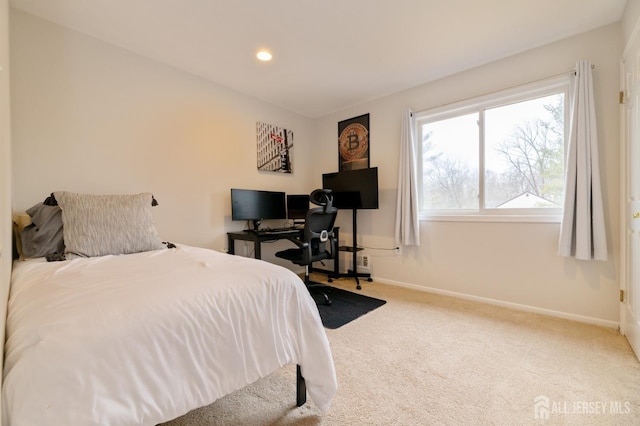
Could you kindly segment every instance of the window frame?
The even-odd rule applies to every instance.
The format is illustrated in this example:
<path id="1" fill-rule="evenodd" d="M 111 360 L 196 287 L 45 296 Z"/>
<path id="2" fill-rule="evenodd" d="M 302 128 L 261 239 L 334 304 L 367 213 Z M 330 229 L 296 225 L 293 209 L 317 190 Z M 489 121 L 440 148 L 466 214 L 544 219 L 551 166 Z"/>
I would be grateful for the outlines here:
<path id="1" fill-rule="evenodd" d="M 470 221 L 493 222 L 541 222 L 560 223 L 562 216 L 562 208 L 484 208 L 485 187 L 484 152 L 485 145 L 484 138 L 484 114 L 486 110 L 560 93 L 564 93 L 565 98 L 564 119 L 564 159 L 565 165 L 569 135 L 569 123 L 572 89 L 570 72 L 562 75 L 511 88 L 438 107 L 432 108 L 414 113 L 414 129 L 416 137 L 417 169 L 418 177 L 419 219 L 430 221 Z M 477 209 L 422 209 L 424 192 L 423 181 L 422 134 L 422 125 L 472 113 L 478 113 L 479 185 L 479 205 Z"/>

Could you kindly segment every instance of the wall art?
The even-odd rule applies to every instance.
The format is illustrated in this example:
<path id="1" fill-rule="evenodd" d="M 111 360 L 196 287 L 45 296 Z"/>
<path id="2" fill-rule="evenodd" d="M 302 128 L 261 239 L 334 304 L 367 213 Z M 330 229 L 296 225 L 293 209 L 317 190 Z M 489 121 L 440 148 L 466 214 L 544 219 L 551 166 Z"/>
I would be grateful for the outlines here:
<path id="1" fill-rule="evenodd" d="M 294 140 L 293 131 L 273 125 L 265 123 L 257 122 L 257 167 L 259 171 L 270 171 L 284 173 L 292 173 L 292 164 Z"/>
<path id="2" fill-rule="evenodd" d="M 369 121 L 369 113 L 363 115 L 338 122 L 339 171 L 348 170 L 364 169 L 370 167 L 370 144 Z"/>

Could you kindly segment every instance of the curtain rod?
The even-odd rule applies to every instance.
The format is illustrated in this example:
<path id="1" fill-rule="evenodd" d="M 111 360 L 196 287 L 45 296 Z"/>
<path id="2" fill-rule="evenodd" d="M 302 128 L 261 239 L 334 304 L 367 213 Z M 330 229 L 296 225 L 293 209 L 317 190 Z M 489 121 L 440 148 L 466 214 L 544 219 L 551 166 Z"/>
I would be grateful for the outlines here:
<path id="1" fill-rule="evenodd" d="M 574 68 L 573 70 L 562 73 L 557 74 L 549 77 L 539 78 L 541 79 L 534 80 L 528 83 L 522 83 L 515 86 L 512 87 L 514 88 L 523 85 L 534 83 L 548 79 L 559 77 L 564 75 L 571 74 L 575 75 L 576 73 L 576 69 Z M 591 64 L 590 68 L 593 70 L 594 68 L 595 70 L 595 65 Z"/>
<path id="2" fill-rule="evenodd" d="M 500 89 L 499 91 L 505 90 L 509 90 L 523 86 L 558 77 L 571 74 L 575 75 L 576 72 L 575 67 L 573 70 L 538 79 L 523 83 L 516 84 L 516 85 Z M 493 91 L 476 95 L 470 98 L 459 99 L 459 100 L 449 102 L 440 105 L 427 108 L 428 110 L 445 107 L 451 105 L 461 102 L 476 98 L 490 95 L 497 92 Z M 591 70 L 595 69 L 595 65 L 591 63 Z M 410 110 L 411 117 L 415 112 L 415 111 Z M 425 111 L 425 109 L 421 110 L 417 112 Z"/>

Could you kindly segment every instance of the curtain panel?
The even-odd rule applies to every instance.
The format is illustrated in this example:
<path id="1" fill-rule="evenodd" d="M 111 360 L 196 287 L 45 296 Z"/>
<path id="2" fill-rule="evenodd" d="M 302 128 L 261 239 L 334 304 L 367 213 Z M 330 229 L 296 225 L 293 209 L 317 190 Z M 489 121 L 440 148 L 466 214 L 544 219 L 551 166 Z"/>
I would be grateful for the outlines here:
<path id="1" fill-rule="evenodd" d="M 589 61 L 579 61 L 576 67 L 571 106 L 570 133 L 566 165 L 565 196 L 558 251 L 559 255 L 584 260 L 607 260 L 606 236 L 600 178 L 596 118 L 591 65 Z"/>
<path id="2" fill-rule="evenodd" d="M 412 246 L 420 246 L 420 238 L 418 212 L 418 201 L 416 145 L 414 134 L 414 122 L 412 112 L 407 108 L 403 113 L 401 131 L 397 199 L 395 225 L 395 245 Z"/>

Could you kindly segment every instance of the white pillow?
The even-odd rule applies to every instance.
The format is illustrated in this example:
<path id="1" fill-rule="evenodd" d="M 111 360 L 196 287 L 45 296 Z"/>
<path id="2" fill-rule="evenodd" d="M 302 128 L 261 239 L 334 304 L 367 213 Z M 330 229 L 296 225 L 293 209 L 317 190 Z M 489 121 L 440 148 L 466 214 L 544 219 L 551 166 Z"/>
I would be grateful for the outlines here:
<path id="1" fill-rule="evenodd" d="M 132 195 L 87 195 L 61 191 L 53 194 L 62 212 L 63 232 L 66 258 L 87 257 L 127 254 L 160 249 L 164 248 L 155 228 L 151 210 L 153 196 L 149 193 L 144 193 Z"/>

